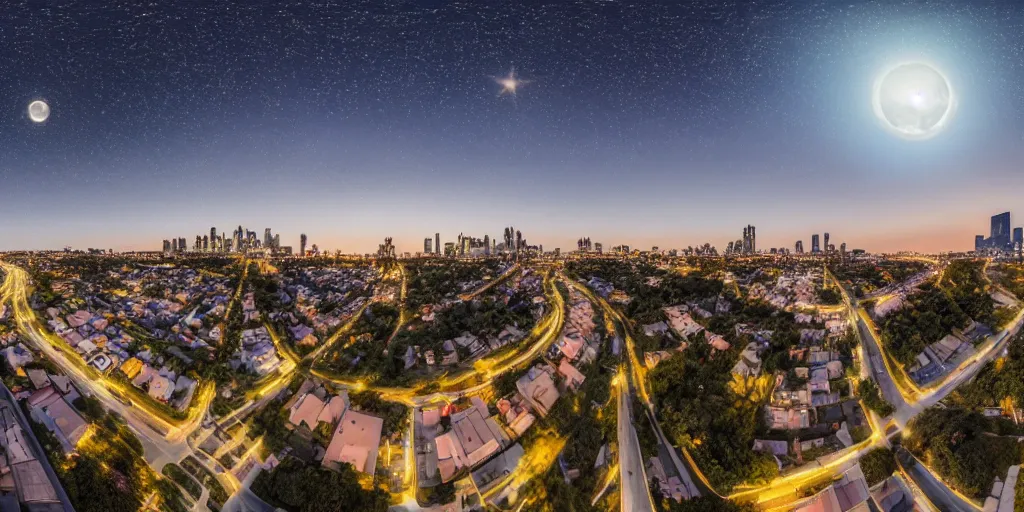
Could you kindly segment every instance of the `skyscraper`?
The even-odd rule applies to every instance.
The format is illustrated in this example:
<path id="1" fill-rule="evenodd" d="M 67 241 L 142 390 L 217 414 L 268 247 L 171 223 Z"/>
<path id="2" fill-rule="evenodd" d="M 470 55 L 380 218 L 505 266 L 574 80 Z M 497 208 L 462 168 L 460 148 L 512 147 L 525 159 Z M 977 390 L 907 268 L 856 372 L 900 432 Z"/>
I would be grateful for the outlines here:
<path id="1" fill-rule="evenodd" d="M 483 240 L 484 248 L 484 255 L 486 256 L 490 256 L 491 252 L 491 248 L 489 235 L 485 235 Z"/>
<path id="2" fill-rule="evenodd" d="M 816 254 L 820 252 L 819 238 L 819 234 L 813 234 L 812 237 L 812 247 L 811 252 L 812 254 Z"/>
<path id="3" fill-rule="evenodd" d="M 218 243 L 217 232 L 216 227 L 211 227 L 210 232 L 210 250 L 216 252 L 218 249 Z"/>
<path id="4" fill-rule="evenodd" d="M 424 241 L 424 247 L 423 252 L 426 256 L 426 254 L 430 254 L 433 252 L 432 247 L 432 240 L 430 237 L 426 237 Z"/>
<path id="5" fill-rule="evenodd" d="M 1005 249 L 1009 247 L 1011 243 L 1011 226 L 1010 212 L 1005 212 L 991 217 L 991 224 L 990 243 L 993 248 L 1001 249 Z"/>
<path id="6" fill-rule="evenodd" d="M 741 242 L 734 244 L 733 251 L 748 254 L 756 252 L 756 231 L 754 226 L 749 225 L 743 228 L 743 237 Z"/>
<path id="7" fill-rule="evenodd" d="M 266 248 L 271 248 L 273 245 L 273 239 L 271 233 L 271 228 L 265 228 L 264 234 L 263 245 Z"/>
<path id="8" fill-rule="evenodd" d="M 795 241 L 794 252 L 798 254 L 803 254 L 804 250 L 802 240 Z"/>
<path id="9" fill-rule="evenodd" d="M 306 254 L 307 236 L 306 234 L 301 234 L 300 237 L 300 251 L 299 253 L 300 257 L 305 257 Z"/>
<path id="10" fill-rule="evenodd" d="M 1013 228 L 1012 242 L 1014 250 L 1020 250 L 1021 247 L 1024 246 L 1024 228 L 1020 227 Z"/>
<path id="11" fill-rule="evenodd" d="M 829 242 L 830 236 L 828 232 L 824 232 L 824 242 L 823 246 L 826 253 L 831 251 L 830 250 L 830 246 Z"/>
<path id="12" fill-rule="evenodd" d="M 434 247 L 435 253 L 440 255 L 442 250 L 441 244 L 440 241 L 439 233 L 435 233 Z"/>

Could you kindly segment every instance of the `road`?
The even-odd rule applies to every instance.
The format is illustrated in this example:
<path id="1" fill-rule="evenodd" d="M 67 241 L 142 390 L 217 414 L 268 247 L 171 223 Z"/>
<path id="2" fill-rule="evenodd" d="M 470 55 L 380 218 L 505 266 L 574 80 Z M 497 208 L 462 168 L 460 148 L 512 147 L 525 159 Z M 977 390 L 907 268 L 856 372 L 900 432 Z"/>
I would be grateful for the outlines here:
<path id="1" fill-rule="evenodd" d="M 902 393 L 892 377 L 881 350 L 880 341 L 875 333 L 867 324 L 862 316 L 864 311 L 851 305 L 852 314 L 854 318 L 865 354 L 862 363 L 868 370 L 876 382 L 884 399 L 894 406 L 899 411 L 907 409 L 907 403 Z"/>
<path id="2" fill-rule="evenodd" d="M 982 368 L 1000 354 L 1024 323 L 1024 309 L 1016 316 L 1009 327 L 992 336 L 976 354 L 962 364 L 938 386 L 927 390 L 904 390 L 897 385 L 892 377 L 892 365 L 882 352 L 881 343 L 876 333 L 866 322 L 866 312 L 850 299 L 846 291 L 829 271 L 825 270 L 841 291 L 845 302 L 856 320 L 862 345 L 867 353 L 863 363 L 871 368 L 870 373 L 878 384 L 884 398 L 897 408 L 892 418 L 897 427 L 904 428 L 918 414 L 939 402 L 960 385 L 973 379 Z M 904 460 L 898 459 L 902 468 L 933 504 L 942 510 L 952 510 L 977 511 L 978 507 L 960 496 L 905 450 L 901 449 Z"/>
<path id="3" fill-rule="evenodd" d="M 985 346 L 950 375 L 946 379 L 939 387 L 931 389 L 922 394 L 916 402 L 907 406 L 906 410 L 898 410 L 896 416 L 897 423 L 904 425 L 917 414 L 939 402 L 960 385 L 973 379 L 984 366 L 994 360 L 1000 354 L 1019 331 L 1024 321 L 1024 309 L 1022 309 L 1009 327 L 996 334 L 987 341 Z"/>
<path id="4" fill-rule="evenodd" d="M 682 449 L 677 450 L 666 437 L 653 411 L 653 405 L 646 388 L 646 371 L 637 358 L 633 339 L 626 319 L 604 299 L 594 294 L 590 289 L 576 281 L 563 276 L 563 280 L 573 286 L 593 303 L 598 305 L 605 314 L 605 318 L 621 329 L 625 342 L 626 360 L 629 370 L 625 375 L 629 382 L 629 396 L 639 395 L 658 442 L 670 456 L 676 473 L 684 484 L 690 497 L 695 497 L 715 492 L 688 452 Z M 620 469 L 627 466 L 622 460 L 623 451 L 620 447 Z M 692 477 L 696 473 L 702 485 L 697 484 Z M 683 457 L 678 456 L 681 450 Z"/>
<path id="5" fill-rule="evenodd" d="M 911 478 L 916 486 L 922 490 L 930 502 L 940 510 L 951 512 L 977 512 L 980 508 L 951 491 L 945 484 L 936 478 L 928 468 L 905 449 L 900 448 L 897 460 L 901 469 Z"/>
<path id="6" fill-rule="evenodd" d="M 184 437 L 176 434 L 178 426 L 170 423 L 133 405 L 128 405 L 113 395 L 106 385 L 107 381 L 81 363 L 73 363 L 65 352 L 56 348 L 65 345 L 62 340 L 46 332 L 39 324 L 27 301 L 29 285 L 27 273 L 18 267 L 0 262 L 6 274 L 4 288 L 13 311 L 13 317 L 19 330 L 29 343 L 64 371 L 82 391 L 98 399 L 105 408 L 123 417 L 142 442 L 147 462 L 158 471 L 164 464 L 176 461 L 192 453 Z M 190 429 L 191 422 L 185 422 Z M 78 357 L 76 353 L 70 357 Z"/>
<path id="7" fill-rule="evenodd" d="M 464 301 L 471 300 L 507 279 L 512 275 L 522 269 L 519 263 L 516 263 L 508 269 L 502 274 L 474 291 L 470 293 L 465 293 L 460 295 L 459 298 Z"/>
<path id="8" fill-rule="evenodd" d="M 628 383 L 624 381 L 624 375 L 621 369 L 617 379 L 617 432 L 619 452 L 620 488 L 620 509 L 624 511 L 653 512 L 654 507 L 645 471 L 643 458 L 632 418 L 630 399 L 627 391 Z"/>
<path id="9" fill-rule="evenodd" d="M 435 381 L 445 388 L 455 387 L 463 383 L 472 382 L 474 378 L 479 378 L 483 381 L 463 388 L 439 392 L 420 394 L 422 386 L 414 388 L 404 388 L 369 386 L 363 382 L 350 380 L 317 369 L 309 368 L 309 373 L 323 380 L 331 382 L 346 389 L 360 391 L 368 389 L 380 393 L 382 399 L 403 404 L 412 407 L 419 407 L 433 403 L 449 402 L 484 391 L 490 386 L 493 378 L 505 372 L 523 367 L 532 361 L 558 339 L 563 327 L 565 300 L 558 291 L 552 280 L 546 280 L 546 297 L 552 305 L 551 312 L 536 326 L 531 334 L 535 339 L 526 350 L 515 351 L 493 357 L 479 360 L 474 364 L 475 368 L 461 373 L 453 377 L 441 377 Z"/>

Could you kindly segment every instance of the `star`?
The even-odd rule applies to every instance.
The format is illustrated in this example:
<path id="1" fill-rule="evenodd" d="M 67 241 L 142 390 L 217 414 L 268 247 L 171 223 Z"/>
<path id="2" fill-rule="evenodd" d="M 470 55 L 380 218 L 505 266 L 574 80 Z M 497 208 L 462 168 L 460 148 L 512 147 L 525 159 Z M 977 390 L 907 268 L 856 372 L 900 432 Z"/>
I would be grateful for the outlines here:
<path id="1" fill-rule="evenodd" d="M 517 89 L 521 86 L 529 83 L 529 81 L 517 78 L 514 66 L 507 76 L 494 77 L 495 82 L 503 86 L 498 96 L 502 96 L 507 94 L 514 97 L 517 93 Z"/>

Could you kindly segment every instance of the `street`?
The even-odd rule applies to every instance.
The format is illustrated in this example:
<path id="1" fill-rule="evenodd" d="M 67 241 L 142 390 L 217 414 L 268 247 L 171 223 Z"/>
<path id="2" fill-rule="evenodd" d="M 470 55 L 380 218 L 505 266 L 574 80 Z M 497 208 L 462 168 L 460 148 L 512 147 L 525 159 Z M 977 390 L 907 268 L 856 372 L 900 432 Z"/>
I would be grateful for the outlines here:
<path id="1" fill-rule="evenodd" d="M 619 463 L 621 490 L 621 511 L 653 511 L 654 509 L 639 443 L 633 422 L 627 389 L 629 384 L 623 381 L 621 372 L 617 384 L 617 431 L 619 451 Z"/>

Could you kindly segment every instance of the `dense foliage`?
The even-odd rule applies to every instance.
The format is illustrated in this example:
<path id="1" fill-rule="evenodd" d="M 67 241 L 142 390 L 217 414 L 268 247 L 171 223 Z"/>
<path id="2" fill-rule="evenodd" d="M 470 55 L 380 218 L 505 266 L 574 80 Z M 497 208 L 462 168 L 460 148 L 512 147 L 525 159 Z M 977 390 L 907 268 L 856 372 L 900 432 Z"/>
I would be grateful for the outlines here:
<path id="1" fill-rule="evenodd" d="M 903 282 L 926 269 L 928 264 L 918 261 L 899 260 L 885 261 L 866 260 L 864 261 L 856 261 L 834 266 L 831 270 L 838 280 L 850 283 L 855 296 L 859 297 L 890 285 Z"/>
<path id="2" fill-rule="evenodd" d="M 987 435 L 985 430 L 989 424 L 980 413 L 955 408 L 951 409 L 931 408 L 918 415 L 908 426 L 911 434 L 904 442 L 906 448 L 927 463 L 929 467 L 960 492 L 970 497 L 983 498 L 988 494 L 995 477 L 1004 478 L 1008 467 L 1021 462 L 1021 448 L 1016 438 Z"/>
<path id="3" fill-rule="evenodd" d="M 674 500 L 661 497 L 658 493 L 656 486 L 652 486 L 652 490 L 658 510 L 662 512 L 753 512 L 758 509 L 753 505 L 747 504 L 739 504 L 731 500 L 723 499 L 716 496 L 703 496 L 679 502 Z"/>
<path id="4" fill-rule="evenodd" d="M 366 389 L 366 391 L 350 393 L 349 397 L 353 408 L 384 418 L 383 424 L 382 435 L 386 438 L 404 429 L 409 417 L 409 410 L 403 404 L 382 400 L 380 393 Z"/>
<path id="5" fill-rule="evenodd" d="M 71 502 L 76 510 L 87 512 L 133 512 L 140 509 L 143 500 L 149 493 L 156 492 L 171 510 L 182 510 L 184 499 L 178 489 L 172 485 L 161 485 L 160 477 L 154 473 L 142 456 L 142 444 L 121 419 L 113 414 L 106 414 L 90 427 L 96 431 L 77 446 L 77 455 L 66 460 L 57 440 L 43 425 L 31 422 L 33 432 L 39 440 Z"/>
<path id="6" fill-rule="evenodd" d="M 914 364 L 914 359 L 926 346 L 939 340 L 956 329 L 964 329 L 972 319 L 987 325 L 993 325 L 1003 320 L 996 317 L 993 302 L 988 293 L 988 286 L 983 271 L 985 262 L 974 260 L 956 260 L 948 264 L 937 283 L 933 281 L 921 285 L 918 291 L 907 298 L 907 304 L 900 309 L 888 315 L 881 326 L 882 337 L 893 357 L 907 368 Z"/>
<path id="7" fill-rule="evenodd" d="M 896 462 L 894 454 L 890 448 L 877 448 L 862 456 L 859 460 L 860 465 L 869 486 L 873 486 L 889 477 L 896 469 Z"/>
<path id="8" fill-rule="evenodd" d="M 951 333 L 952 329 L 965 327 L 970 320 L 963 311 L 947 294 L 942 288 L 932 283 L 926 283 L 920 287 L 918 292 L 908 297 L 907 304 L 900 309 L 888 315 L 880 327 L 883 339 L 891 355 L 902 364 L 908 367 L 914 364 L 915 357 L 928 345 Z"/>
<path id="9" fill-rule="evenodd" d="M 378 487 L 367 491 L 360 485 L 358 473 L 348 464 L 342 464 L 339 471 L 333 471 L 306 465 L 294 458 L 287 458 L 271 471 L 261 473 L 251 486 L 252 491 L 262 499 L 273 505 L 289 511 L 302 512 L 316 512 L 332 510 L 355 510 L 371 512 L 383 512 L 388 509 L 389 501 L 387 493 Z"/>
<path id="10" fill-rule="evenodd" d="M 985 262 L 981 260 L 956 260 L 949 263 L 942 275 L 940 286 L 948 292 L 950 299 L 954 301 L 962 312 L 970 318 L 986 324 L 991 324 L 994 307 L 994 303 L 989 295 L 987 279 L 984 274 Z"/>
<path id="11" fill-rule="evenodd" d="M 493 279 L 499 275 L 499 260 L 489 260 L 469 262 L 454 260 L 438 260 L 432 259 L 419 262 L 412 262 L 406 263 L 407 292 L 406 303 L 410 309 L 417 310 L 421 307 L 428 304 L 437 304 L 447 297 L 454 297 L 458 289 L 457 284 L 479 280 L 488 276 Z"/>
<path id="12" fill-rule="evenodd" d="M 714 488 L 725 493 L 741 482 L 761 482 L 770 480 L 778 475 L 778 468 L 772 456 L 754 452 L 751 448 L 756 433 L 764 420 L 761 407 L 766 397 L 739 396 L 731 385 L 731 368 L 735 360 L 734 354 L 728 353 L 711 354 L 710 344 L 697 343 L 659 364 L 650 374 L 651 388 L 662 427 L 674 445 L 688 449 Z"/>
<path id="13" fill-rule="evenodd" d="M 952 396 L 953 401 L 959 405 L 969 408 L 976 409 L 984 407 L 997 407 L 1007 405 L 1016 408 L 1024 404 L 1024 335 L 1018 334 L 1008 343 L 1006 355 L 986 365 L 976 376 L 973 380 L 959 387 Z"/>
<path id="14" fill-rule="evenodd" d="M 857 394 L 866 406 L 882 417 L 887 417 L 895 412 L 895 407 L 887 401 L 881 395 L 880 390 L 875 381 L 869 378 L 861 380 L 857 387 Z"/>

